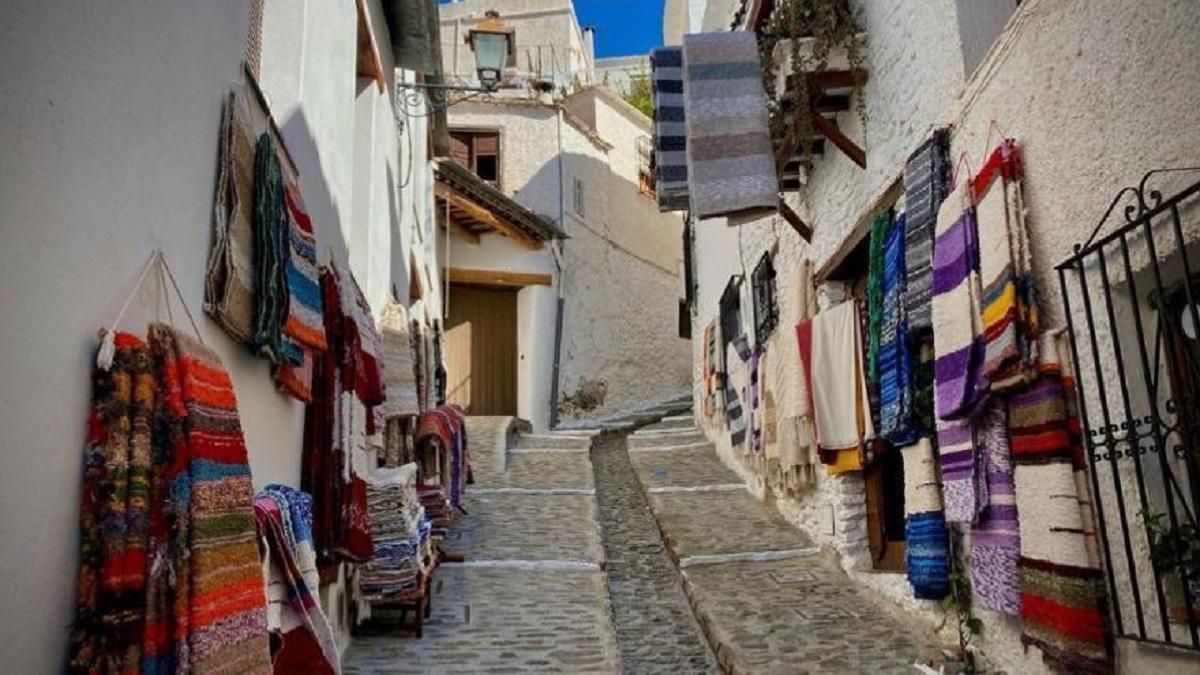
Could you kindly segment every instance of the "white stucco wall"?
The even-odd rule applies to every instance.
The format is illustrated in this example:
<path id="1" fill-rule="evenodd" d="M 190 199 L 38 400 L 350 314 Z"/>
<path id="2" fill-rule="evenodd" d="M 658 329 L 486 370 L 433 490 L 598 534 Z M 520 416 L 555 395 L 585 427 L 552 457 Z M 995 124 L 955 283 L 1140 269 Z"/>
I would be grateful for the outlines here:
<path id="1" fill-rule="evenodd" d="M 60 672 L 72 615 L 77 557 L 77 522 L 82 446 L 96 328 L 111 323 L 152 250 L 162 247 L 205 339 L 220 354 L 233 378 L 256 487 L 275 481 L 298 486 L 304 407 L 275 390 L 266 361 L 252 357 L 201 314 L 204 268 L 209 248 L 218 132 L 223 100 L 231 84 L 239 83 L 247 29 L 247 3 L 157 3 L 136 5 L 105 0 L 84 5 L 56 1 L 7 3 L 3 9 L 0 48 L 5 68 L 0 128 L 9 145 L 0 162 L 0 307 L 5 318 L 0 329 L 0 352 L 7 367 L 0 410 L 0 446 L 5 454 L 0 480 L 0 585 L 13 610 L 0 617 L 0 660 L 11 673 Z M 290 152 L 298 164 L 303 193 L 317 233 L 320 256 L 333 255 L 346 270 L 352 242 L 359 241 L 351 267 L 378 311 L 395 272 L 407 288 L 407 264 L 386 259 L 397 235 L 403 248 L 413 240 L 395 217 L 416 207 L 415 193 L 429 189 L 423 126 L 417 144 L 420 156 L 409 187 L 394 193 L 387 186 L 400 172 L 389 96 L 372 89 L 356 121 L 354 68 L 356 22 L 354 4 L 268 3 L 263 28 L 262 81 Z M 370 186 L 360 209 L 352 208 L 357 162 L 354 139 L 359 120 L 371 125 L 372 158 L 364 175 Z M 122 325 L 138 331 L 153 316 L 154 286 L 150 284 Z M 370 3 L 377 40 L 390 71 L 390 51 L 377 2 Z"/>
<path id="2" fill-rule="evenodd" d="M 560 118 L 557 106 L 531 103 L 462 103 L 451 108 L 451 128 L 500 131 L 502 189 L 526 207 L 558 223 L 570 237 L 562 243 L 562 273 L 558 273 L 549 247 L 533 253 L 504 239 L 487 237 L 477 246 L 451 237 L 450 266 L 555 273 L 556 290 L 565 300 L 559 386 L 559 398 L 575 393 L 583 380 L 604 380 L 609 387 L 604 405 L 585 413 L 593 417 L 687 389 L 689 378 L 688 342 L 677 337 L 678 300 L 681 296 L 682 222 L 676 214 L 659 214 L 653 201 L 637 192 L 636 136 L 649 134 L 649 122 L 640 113 L 589 90 L 564 102 L 577 119 Z M 542 359 L 553 367 L 554 316 L 532 312 L 532 304 L 519 303 L 519 341 L 524 345 L 550 345 L 544 352 L 530 347 L 530 359 Z M 552 371 L 543 365 L 522 363 L 519 373 L 519 413 L 537 426 L 549 401 L 549 388 L 528 390 L 525 378 L 552 378 Z M 574 179 L 584 182 L 584 216 L 574 212 Z M 600 140 L 590 137 L 579 120 L 591 120 Z"/>
<path id="3" fill-rule="evenodd" d="M 1200 114 L 1191 100 L 1200 83 L 1200 60 L 1193 45 L 1200 36 L 1200 8 L 1186 0 L 1136 4 L 1119 0 L 1079 3 L 1032 0 L 1022 3 L 977 67 L 970 68 L 973 48 L 959 38 L 960 27 L 969 27 L 972 40 L 998 20 L 960 15 L 980 8 L 970 1 L 935 0 L 928 3 L 854 2 L 867 37 L 870 78 L 865 90 L 868 120 L 865 127 L 853 113 L 839 115 L 839 124 L 867 153 L 867 170 L 861 170 L 833 147 L 819 159 L 803 197 L 788 199 L 816 232 L 808 247 L 785 225 L 776 227 L 770 218 L 741 228 L 741 257 L 748 269 L 778 239 L 777 265 L 782 328 L 795 325 L 795 262 L 809 256 L 820 268 L 845 242 L 846 236 L 871 215 L 869 209 L 902 173 L 904 160 L 936 126 L 954 124 L 952 157 L 966 150 L 977 165 L 991 120 L 1023 145 L 1030 228 L 1043 322 L 1051 326 L 1065 323 L 1054 266 L 1088 235 L 1120 186 L 1135 184 L 1147 169 L 1193 165 L 1200 149 Z M 802 499 L 781 498 L 776 501 L 782 513 L 822 543 L 839 549 L 853 577 L 931 623 L 940 623 L 940 612 L 929 603 L 914 601 L 902 576 L 862 572 L 861 483 L 852 479 L 821 478 Z M 717 302 L 729 276 L 739 271 L 739 233 L 718 220 L 700 222 L 696 246 L 699 291 L 694 336 L 718 314 Z M 1036 649 L 1026 654 L 1019 644 L 1019 622 L 979 611 L 987 626 L 979 642 L 992 664 L 1014 674 L 1046 672 Z M 1154 667 L 1181 673 L 1196 662 L 1174 653 L 1122 642 L 1117 654 L 1121 672 L 1146 672 Z M 794 336 L 768 344 L 768 359 L 783 358 L 789 371 L 800 373 Z M 709 429 L 723 457 L 756 485 L 762 482 L 733 455 L 724 428 Z M 701 355 L 698 341 L 692 349 L 698 374 Z"/>

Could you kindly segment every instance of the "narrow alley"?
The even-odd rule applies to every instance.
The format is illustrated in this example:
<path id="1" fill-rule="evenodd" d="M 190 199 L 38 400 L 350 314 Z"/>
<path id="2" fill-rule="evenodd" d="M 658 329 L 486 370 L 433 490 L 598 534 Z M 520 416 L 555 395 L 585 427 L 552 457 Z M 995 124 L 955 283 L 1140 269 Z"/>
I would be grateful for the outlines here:
<path id="1" fill-rule="evenodd" d="M 691 409 L 675 406 L 605 430 L 509 435 L 509 418 L 469 419 L 476 482 L 465 505 L 467 512 L 446 540 L 446 551 L 465 560 L 442 566 L 422 640 L 405 640 L 385 632 L 357 638 L 346 657 L 346 672 L 355 674 L 443 672 L 714 673 L 794 673 L 800 663 L 806 673 L 909 672 L 920 656 L 926 663 L 941 658 L 933 637 L 921 634 L 893 610 L 855 590 L 843 571 L 771 507 L 750 495 L 741 479 L 718 460 L 713 447 L 694 424 Z M 845 628 L 868 620 L 872 625 L 869 638 Z"/>
<path id="2" fill-rule="evenodd" d="M 36 675 L 369 675 L 430 673 L 640 675 L 1200 675 L 1200 1 L 1176 0 L 4 0 L 0 15 L 0 594 L 0 672 Z"/>

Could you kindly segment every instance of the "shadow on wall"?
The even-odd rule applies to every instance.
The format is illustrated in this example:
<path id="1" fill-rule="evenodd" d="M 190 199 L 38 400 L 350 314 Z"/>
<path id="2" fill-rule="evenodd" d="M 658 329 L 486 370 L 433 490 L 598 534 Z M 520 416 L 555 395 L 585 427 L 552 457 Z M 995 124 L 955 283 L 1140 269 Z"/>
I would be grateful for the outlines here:
<path id="1" fill-rule="evenodd" d="M 656 201 L 640 192 L 636 184 L 616 174 L 608 163 L 590 155 L 568 152 L 562 154 L 561 174 L 558 159 L 543 163 L 514 199 L 543 214 L 562 199 L 563 228 L 570 238 L 563 242 L 561 290 L 564 301 L 558 409 L 562 415 L 573 418 L 599 417 L 689 389 L 691 380 L 690 342 L 679 337 L 678 320 L 683 283 L 679 276 L 682 257 L 682 218 L 658 213 Z"/>

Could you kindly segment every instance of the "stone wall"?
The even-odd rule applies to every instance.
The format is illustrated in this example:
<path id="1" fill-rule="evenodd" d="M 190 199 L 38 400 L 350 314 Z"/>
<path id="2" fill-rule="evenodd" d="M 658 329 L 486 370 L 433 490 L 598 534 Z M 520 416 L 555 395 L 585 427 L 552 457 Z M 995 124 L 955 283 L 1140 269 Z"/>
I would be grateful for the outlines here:
<path id="1" fill-rule="evenodd" d="M 943 0 L 910 4 L 898 1 L 852 2 L 867 36 L 869 81 L 865 89 L 868 118 L 865 125 L 852 113 L 839 115 L 839 126 L 867 152 L 867 170 L 860 169 L 832 146 L 817 162 L 803 195 L 788 200 L 815 231 L 811 247 L 773 217 L 732 230 L 720 218 L 699 223 L 696 249 L 699 289 L 694 335 L 718 314 L 717 302 L 729 276 L 750 269 L 764 250 L 776 249 L 782 337 L 774 336 L 767 346 L 767 359 L 782 358 L 790 371 L 801 373 L 794 339 L 796 262 L 807 256 L 820 268 L 848 246 L 850 234 L 862 232 L 873 206 L 902 175 L 904 159 L 938 126 L 952 125 L 953 157 L 966 151 L 975 165 L 983 153 L 991 121 L 1024 146 L 1029 222 L 1040 301 L 1046 326 L 1065 324 L 1055 265 L 1088 236 L 1118 190 L 1151 169 L 1194 165 L 1200 150 L 1200 111 L 1190 102 L 1200 84 L 1200 57 L 1193 46 L 1200 35 L 1200 7 L 1183 0 L 1143 3 L 1106 0 L 1084 3 L 1031 0 L 1021 3 L 975 69 L 965 72 L 979 45 L 965 43 L 958 32 L 972 3 Z M 837 549 L 853 577 L 934 626 L 942 620 L 936 604 L 913 599 L 903 576 L 866 572 L 861 480 L 820 476 L 814 487 L 799 500 L 772 494 L 781 512 L 823 544 Z M 1036 650 L 1025 653 L 1019 643 L 1020 623 L 988 612 L 977 612 L 987 626 L 978 643 L 991 663 L 1013 674 L 1046 671 Z M 731 448 L 723 425 L 706 427 L 722 457 L 763 494 L 762 481 Z M 1132 673 L 1170 655 L 1150 648 L 1121 643 L 1118 665 Z M 701 344 L 693 343 L 697 405 L 699 410 Z M 1115 383 L 1115 358 L 1102 359 L 1105 378 Z M 1185 211 L 1185 231 L 1200 232 L 1200 219 Z M 1145 253 L 1134 250 L 1135 268 L 1145 265 Z M 1111 337 L 1100 336 L 1101 347 L 1111 354 Z M 1095 403 L 1095 385 L 1084 391 Z"/>

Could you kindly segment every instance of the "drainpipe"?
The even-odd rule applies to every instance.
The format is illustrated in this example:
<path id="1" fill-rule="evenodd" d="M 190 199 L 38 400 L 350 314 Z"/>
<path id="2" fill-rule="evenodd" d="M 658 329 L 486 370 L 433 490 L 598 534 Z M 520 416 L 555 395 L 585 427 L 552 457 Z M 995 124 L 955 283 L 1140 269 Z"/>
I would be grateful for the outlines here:
<path id="1" fill-rule="evenodd" d="M 558 295 L 556 307 L 555 343 L 553 357 L 550 405 L 550 428 L 556 428 L 559 422 L 559 412 L 557 404 L 560 392 L 560 373 L 565 303 L 562 258 L 562 239 L 550 243 L 556 269 L 558 282 Z M 560 230 L 565 231 L 565 177 L 563 147 L 563 109 L 557 105 L 557 157 L 559 185 L 559 213 L 558 222 Z"/>

